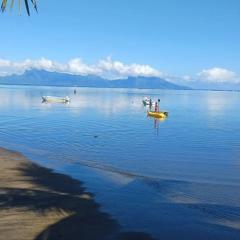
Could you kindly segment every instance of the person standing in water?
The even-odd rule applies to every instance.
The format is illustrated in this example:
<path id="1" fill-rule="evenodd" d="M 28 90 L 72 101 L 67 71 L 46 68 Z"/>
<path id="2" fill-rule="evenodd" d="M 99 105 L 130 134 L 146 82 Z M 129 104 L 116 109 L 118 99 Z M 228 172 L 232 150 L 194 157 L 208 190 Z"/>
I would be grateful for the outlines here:
<path id="1" fill-rule="evenodd" d="M 160 112 L 160 99 L 158 99 L 158 105 L 157 103 L 158 108 L 158 112 Z"/>
<path id="2" fill-rule="evenodd" d="M 157 102 L 155 102 L 155 112 L 159 112 L 160 110 L 159 106 L 160 104 L 160 100 L 159 98 Z"/>
<path id="3" fill-rule="evenodd" d="M 158 102 L 155 102 L 155 112 L 158 112 Z"/>

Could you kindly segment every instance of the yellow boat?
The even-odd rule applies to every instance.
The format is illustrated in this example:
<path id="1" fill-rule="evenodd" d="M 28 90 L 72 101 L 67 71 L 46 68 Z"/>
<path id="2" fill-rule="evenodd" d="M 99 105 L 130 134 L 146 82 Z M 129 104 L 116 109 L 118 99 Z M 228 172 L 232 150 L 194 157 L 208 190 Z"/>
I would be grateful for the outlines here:
<path id="1" fill-rule="evenodd" d="M 168 117 L 168 112 L 155 112 L 150 111 L 148 112 L 148 116 L 149 116 L 157 118 L 164 118 Z"/>

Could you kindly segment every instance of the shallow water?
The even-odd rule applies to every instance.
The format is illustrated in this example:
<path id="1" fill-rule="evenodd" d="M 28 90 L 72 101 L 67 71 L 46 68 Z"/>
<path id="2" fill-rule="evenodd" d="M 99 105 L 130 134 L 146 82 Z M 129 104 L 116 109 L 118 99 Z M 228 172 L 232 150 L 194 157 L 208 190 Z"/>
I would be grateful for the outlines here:
<path id="1" fill-rule="evenodd" d="M 104 209 L 117 218 L 124 228 L 151 233 L 157 238 L 174 239 L 181 237 L 185 239 L 239 239 L 240 219 L 240 116 L 239 110 L 240 92 L 178 91 L 156 90 L 77 88 L 77 94 L 73 94 L 74 88 L 1 86 L 0 91 L 1 100 L 0 105 L 0 145 L 9 148 L 20 151 L 34 160 L 62 172 L 67 173 L 84 181 L 87 188 L 94 193 Z M 154 99 L 161 98 L 161 109 L 169 111 L 169 118 L 161 122 L 146 116 L 147 108 L 142 105 L 142 96 L 149 96 Z M 41 102 L 41 95 L 70 96 L 71 100 L 70 104 L 49 104 Z"/>

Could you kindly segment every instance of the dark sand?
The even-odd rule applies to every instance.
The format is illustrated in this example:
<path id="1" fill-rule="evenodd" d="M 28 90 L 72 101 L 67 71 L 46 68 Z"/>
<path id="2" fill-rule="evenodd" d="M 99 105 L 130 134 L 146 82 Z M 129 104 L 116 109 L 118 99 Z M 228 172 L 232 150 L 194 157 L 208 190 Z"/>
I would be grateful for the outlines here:
<path id="1" fill-rule="evenodd" d="M 79 239 L 83 240 L 122 239 L 142 240 L 153 239 L 145 233 L 126 232 L 122 232 L 118 222 L 109 215 L 100 211 L 99 206 L 90 193 L 86 192 L 81 182 L 77 181 L 66 175 L 55 173 L 51 170 L 37 165 L 28 160 L 19 153 L 0 148 L 0 240 L 66 240 Z"/>

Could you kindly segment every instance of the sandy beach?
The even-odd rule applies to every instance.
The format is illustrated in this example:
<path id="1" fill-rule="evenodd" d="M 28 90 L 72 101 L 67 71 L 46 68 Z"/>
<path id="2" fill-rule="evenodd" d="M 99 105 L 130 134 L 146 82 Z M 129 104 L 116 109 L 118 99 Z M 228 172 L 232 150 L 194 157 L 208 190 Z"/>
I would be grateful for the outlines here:
<path id="1" fill-rule="evenodd" d="M 63 174 L 55 173 L 51 170 L 40 166 L 33 163 L 19 153 L 0 148 L 0 153 L 0 239 L 17 240 L 46 240 L 99 239 L 147 239 L 153 239 L 145 233 L 125 232 L 121 232 L 121 228 L 118 223 L 109 215 L 100 211 L 99 206 L 95 201 L 93 195 L 85 191 L 82 183 Z"/>

